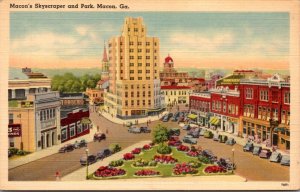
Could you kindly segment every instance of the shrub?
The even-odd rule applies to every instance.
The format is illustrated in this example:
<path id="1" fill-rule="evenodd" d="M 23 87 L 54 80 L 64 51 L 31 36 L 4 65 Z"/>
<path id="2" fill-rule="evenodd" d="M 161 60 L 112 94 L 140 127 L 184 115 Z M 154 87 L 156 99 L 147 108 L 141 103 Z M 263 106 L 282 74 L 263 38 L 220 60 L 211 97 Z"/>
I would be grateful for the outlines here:
<path id="1" fill-rule="evenodd" d="M 121 158 L 120 160 L 112 161 L 109 163 L 109 166 L 115 167 L 122 166 L 124 162 Z"/>
<path id="2" fill-rule="evenodd" d="M 137 167 L 141 167 L 148 166 L 149 162 L 148 160 L 140 159 L 136 160 L 133 164 L 133 166 Z"/>
<path id="3" fill-rule="evenodd" d="M 203 163 L 208 164 L 212 163 L 212 161 L 208 158 L 203 156 L 199 156 L 198 159 L 199 161 Z"/>
<path id="4" fill-rule="evenodd" d="M 145 144 L 142 149 L 144 150 L 148 150 L 152 148 L 149 144 Z"/>
<path id="5" fill-rule="evenodd" d="M 199 171 L 198 170 L 194 168 L 190 165 L 186 163 L 181 163 L 183 164 L 176 164 L 174 168 L 173 167 L 173 172 L 175 175 L 188 174 L 195 174 Z"/>
<path id="6" fill-rule="evenodd" d="M 200 154 L 196 151 L 194 151 L 190 150 L 187 154 L 189 156 L 196 157 Z"/>
<path id="7" fill-rule="evenodd" d="M 14 155 L 18 153 L 16 152 L 20 151 L 16 148 L 9 148 L 10 153 Z"/>
<path id="8" fill-rule="evenodd" d="M 22 156 L 26 155 L 30 152 L 27 152 L 23 150 L 17 150 L 19 151 L 15 154 Z"/>
<path id="9" fill-rule="evenodd" d="M 120 151 L 121 151 L 122 148 L 121 148 L 119 144 L 112 144 L 110 147 L 110 148 L 112 152 L 112 153 L 116 153 Z"/>
<path id="10" fill-rule="evenodd" d="M 189 164 L 192 168 L 199 168 L 202 164 L 198 161 L 189 161 L 188 165 Z"/>
<path id="11" fill-rule="evenodd" d="M 168 146 L 163 144 L 160 144 L 158 147 L 157 152 L 161 154 L 170 154 L 172 151 L 171 147 Z"/>
<path id="12" fill-rule="evenodd" d="M 123 159 L 126 160 L 131 160 L 135 158 L 135 156 L 131 153 L 127 153 L 123 155 Z"/>

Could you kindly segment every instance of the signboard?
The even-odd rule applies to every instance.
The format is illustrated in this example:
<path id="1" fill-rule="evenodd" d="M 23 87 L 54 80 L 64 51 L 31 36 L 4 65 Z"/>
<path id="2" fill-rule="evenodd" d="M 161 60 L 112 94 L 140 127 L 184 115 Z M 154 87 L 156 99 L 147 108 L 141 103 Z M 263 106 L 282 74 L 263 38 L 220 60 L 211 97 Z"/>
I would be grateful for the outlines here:
<path id="1" fill-rule="evenodd" d="M 9 124 L 8 127 L 8 136 L 11 137 L 20 137 L 22 134 L 21 125 L 19 124 Z"/>
<path id="2" fill-rule="evenodd" d="M 33 101 L 22 101 L 21 104 L 21 108 L 29 108 L 33 107 Z"/>

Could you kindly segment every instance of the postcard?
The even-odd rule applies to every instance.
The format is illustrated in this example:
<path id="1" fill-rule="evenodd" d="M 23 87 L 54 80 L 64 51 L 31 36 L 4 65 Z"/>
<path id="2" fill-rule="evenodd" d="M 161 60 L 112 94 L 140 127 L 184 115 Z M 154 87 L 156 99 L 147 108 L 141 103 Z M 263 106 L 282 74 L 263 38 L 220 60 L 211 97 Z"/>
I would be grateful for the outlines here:
<path id="1" fill-rule="evenodd" d="M 82 190 L 176 190 L 241 189 L 270 190 L 284 190 L 299 189 L 300 152 L 299 125 L 299 71 L 299 1 L 259 1 L 230 0 L 226 1 L 206 0 L 197 1 L 187 0 L 136 1 L 80 0 L 76 1 L 58 0 L 31 1 L 1 0 L 1 10 L 1 118 L 1 189 L 8 190 L 59 189 Z"/>

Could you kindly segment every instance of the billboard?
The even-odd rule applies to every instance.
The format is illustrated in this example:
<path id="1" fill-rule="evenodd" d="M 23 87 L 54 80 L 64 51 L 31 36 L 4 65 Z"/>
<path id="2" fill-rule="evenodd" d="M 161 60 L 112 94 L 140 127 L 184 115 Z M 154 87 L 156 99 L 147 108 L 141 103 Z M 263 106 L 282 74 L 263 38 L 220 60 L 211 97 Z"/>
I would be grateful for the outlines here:
<path id="1" fill-rule="evenodd" d="M 20 137 L 22 135 L 21 124 L 9 124 L 8 127 L 8 136 L 11 137 Z"/>

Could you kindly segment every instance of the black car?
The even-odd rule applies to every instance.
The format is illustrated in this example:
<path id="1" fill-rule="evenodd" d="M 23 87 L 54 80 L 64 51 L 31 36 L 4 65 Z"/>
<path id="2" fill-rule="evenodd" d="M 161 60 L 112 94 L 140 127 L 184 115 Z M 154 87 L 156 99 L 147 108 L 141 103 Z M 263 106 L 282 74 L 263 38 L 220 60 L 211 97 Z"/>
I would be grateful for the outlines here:
<path id="1" fill-rule="evenodd" d="M 84 140 L 82 140 L 79 142 L 75 141 L 75 142 L 74 146 L 77 150 L 78 148 L 87 147 L 87 143 L 86 140 L 82 139 Z"/>
<path id="2" fill-rule="evenodd" d="M 254 147 L 253 143 L 249 142 L 247 142 L 243 147 L 243 151 L 246 152 L 247 151 L 248 152 L 252 152 Z"/>
<path id="3" fill-rule="evenodd" d="M 59 149 L 59 153 L 63 153 L 73 151 L 75 148 L 76 147 L 72 144 L 67 144 L 65 145 Z"/>
<path id="4" fill-rule="evenodd" d="M 168 116 L 169 118 L 173 117 L 173 113 L 169 113 Z"/>
<path id="5" fill-rule="evenodd" d="M 88 162 L 88 165 L 95 163 L 97 161 L 97 157 L 94 155 L 89 155 L 88 157 L 84 156 L 80 158 L 80 164 L 82 165 L 86 165 Z"/>
<path id="6" fill-rule="evenodd" d="M 99 151 L 96 156 L 97 156 L 97 159 L 99 159 L 103 160 L 104 158 L 109 156 L 112 155 L 112 151 L 109 149 L 106 149 Z"/>
<path id="7" fill-rule="evenodd" d="M 180 134 L 180 129 L 178 128 L 171 128 L 169 131 L 169 135 L 171 136 L 176 135 L 174 136 L 179 136 Z"/>
<path id="8" fill-rule="evenodd" d="M 96 142 L 94 141 L 99 141 L 100 143 L 101 140 L 105 140 L 106 139 L 106 135 L 103 133 L 95 133 L 94 136 L 93 141 Z"/>
<path id="9" fill-rule="evenodd" d="M 214 162 L 217 161 L 217 156 L 214 155 L 213 152 L 207 149 L 205 150 L 203 150 L 201 154 L 202 156 L 206 157 L 212 161 Z"/>
<path id="10" fill-rule="evenodd" d="M 217 164 L 221 167 L 227 170 L 231 170 L 235 169 L 235 164 L 233 163 L 228 159 L 220 158 L 218 162 L 217 160 Z"/>

